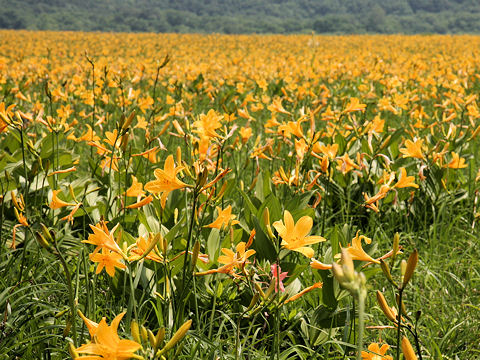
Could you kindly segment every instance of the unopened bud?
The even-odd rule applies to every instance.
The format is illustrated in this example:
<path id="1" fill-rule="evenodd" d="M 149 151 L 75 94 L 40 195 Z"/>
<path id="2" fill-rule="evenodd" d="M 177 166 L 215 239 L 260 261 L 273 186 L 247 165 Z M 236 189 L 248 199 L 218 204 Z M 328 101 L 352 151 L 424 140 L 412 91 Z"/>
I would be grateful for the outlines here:
<path id="1" fill-rule="evenodd" d="M 256 292 L 252 298 L 250 303 L 246 311 L 248 311 L 252 309 L 257 303 L 259 299 L 259 295 L 260 296 L 258 292 Z"/>
<path id="2" fill-rule="evenodd" d="M 186 334 L 190 328 L 193 320 L 189 320 L 183 324 L 177 331 L 170 340 L 157 354 L 157 356 L 162 355 L 169 351 L 171 349 L 178 343 L 181 341 Z"/>
<path id="3" fill-rule="evenodd" d="M 179 165 L 183 164 L 182 163 L 182 156 L 181 147 L 179 146 L 177 146 L 176 153 L 176 160 Z"/>
<path id="4" fill-rule="evenodd" d="M 396 286 L 395 282 L 392 277 L 389 266 L 388 265 L 382 258 L 380 261 L 380 265 L 383 272 L 385 276 L 388 280 L 391 283 L 395 286 Z"/>
<path id="5" fill-rule="evenodd" d="M 401 344 L 401 346 L 404 357 L 405 360 L 417 360 L 417 357 L 412 347 L 412 346 L 407 337 L 404 336 L 402 339 Z"/>
<path id="6" fill-rule="evenodd" d="M 413 274 L 418 262 L 418 252 L 416 248 L 410 255 L 406 266 L 405 275 L 404 275 L 402 287 L 405 287 L 408 283 L 411 278 L 412 278 Z"/>
<path id="7" fill-rule="evenodd" d="M 354 281 L 355 279 L 355 270 L 353 262 L 351 257 L 348 251 L 344 248 L 342 248 L 341 258 L 342 264 L 343 273 L 344 273 L 346 280 L 350 281 Z"/>
<path id="8" fill-rule="evenodd" d="M 385 315 L 390 321 L 395 322 L 396 322 L 396 317 L 391 308 L 389 307 L 387 302 L 383 294 L 379 291 L 377 291 L 376 295 L 378 304 Z"/>
<path id="9" fill-rule="evenodd" d="M 266 298 L 266 296 L 261 287 L 257 282 L 254 282 L 255 289 L 256 289 L 259 294 L 260 294 L 261 298 L 265 300 Z"/>
<path id="10" fill-rule="evenodd" d="M 35 233 L 35 237 L 39 245 L 44 248 L 48 250 L 50 246 L 49 244 L 43 236 L 42 234 L 37 231 Z"/>
<path id="11" fill-rule="evenodd" d="M 124 130 L 130 127 L 131 124 L 135 116 L 135 109 L 123 123 L 121 127 Z"/>
<path id="12" fill-rule="evenodd" d="M 377 151 L 380 151 L 384 149 L 389 143 L 391 139 L 391 135 L 389 135 L 383 142 L 380 146 L 379 150 Z"/>
<path id="13" fill-rule="evenodd" d="M 200 242 L 197 240 L 194 245 L 192 252 L 192 271 L 195 271 L 196 264 L 198 259 L 200 248 Z"/>
<path id="14" fill-rule="evenodd" d="M 268 299 L 273 292 L 275 288 L 275 284 L 277 280 L 274 278 L 273 277 L 268 288 L 266 292 L 265 293 L 265 299 Z"/>
<path id="15" fill-rule="evenodd" d="M 270 224 L 270 216 L 268 207 L 265 207 L 263 212 L 262 215 L 262 219 L 265 226 L 269 226 Z"/>
<path id="16" fill-rule="evenodd" d="M 79 358 L 79 354 L 78 354 L 74 345 L 72 344 L 74 343 L 69 342 L 68 349 L 69 352 L 72 359 L 76 359 Z"/>
<path id="17" fill-rule="evenodd" d="M 334 276 L 337 281 L 341 284 L 345 281 L 345 276 L 343 270 L 343 269 L 340 265 L 335 262 L 333 262 L 332 265 L 332 271 Z"/>
<path id="18" fill-rule="evenodd" d="M 142 325 L 140 327 L 140 331 L 141 337 L 144 342 L 147 342 L 149 340 L 148 337 L 148 333 L 146 328 Z"/>
<path id="19" fill-rule="evenodd" d="M 154 347 L 156 342 L 155 336 L 151 330 L 149 329 L 147 329 L 148 337 L 151 347 Z"/>
<path id="20" fill-rule="evenodd" d="M 400 264 L 400 267 L 402 279 L 402 283 L 403 283 L 403 279 L 405 275 L 407 266 L 407 261 L 403 259 Z"/>
<path id="21" fill-rule="evenodd" d="M 71 319 L 68 319 L 65 328 L 63 332 L 63 336 L 64 338 L 67 337 L 70 332 L 70 331 L 72 325 L 72 323 Z"/>
<path id="22" fill-rule="evenodd" d="M 156 352 L 163 341 L 165 336 L 165 327 L 164 329 L 163 327 L 159 329 L 156 336 L 155 341 L 154 351 Z"/>
<path id="23" fill-rule="evenodd" d="M 393 240 L 393 249 L 392 262 L 393 262 L 399 250 L 399 247 L 400 237 L 399 233 L 395 233 Z"/>
<path id="24" fill-rule="evenodd" d="M 133 338 L 137 343 L 141 343 L 140 333 L 139 328 L 139 326 L 136 320 L 132 320 L 131 323 L 131 334 Z"/>

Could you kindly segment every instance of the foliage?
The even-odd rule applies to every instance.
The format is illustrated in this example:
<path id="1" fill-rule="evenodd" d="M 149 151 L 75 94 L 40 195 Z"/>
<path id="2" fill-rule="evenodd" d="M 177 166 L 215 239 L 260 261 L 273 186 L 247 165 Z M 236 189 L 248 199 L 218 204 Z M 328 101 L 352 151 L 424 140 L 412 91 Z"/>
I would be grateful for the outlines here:
<path id="1" fill-rule="evenodd" d="M 0 0 L 0 28 L 11 29 L 105 31 L 128 32 L 168 32 L 185 33 L 190 32 L 213 33 L 305 33 L 313 31 L 320 33 L 474 33 L 480 32 L 480 25 L 477 20 L 480 13 L 480 5 L 477 1 L 447 0 L 436 1 L 426 0 L 419 1 L 399 0 L 380 1 L 376 0 L 337 1 L 327 0 L 270 0 L 266 1 L 254 0 L 235 1 L 213 0 L 209 1 L 197 0 L 128 0 L 81 1 L 77 0 L 62 1 L 48 0 L 35 1 L 17 0 Z"/>
<path id="2" fill-rule="evenodd" d="M 480 285 L 478 229 L 479 163 L 478 157 L 480 69 L 478 63 L 480 39 L 474 36 L 263 36 L 112 34 L 64 32 L 1 31 L 0 78 L 0 359 L 61 359 L 89 354 L 117 357 L 199 359 L 375 358 L 367 349 L 398 358 L 401 344 L 410 358 L 475 358 L 478 354 Z"/>

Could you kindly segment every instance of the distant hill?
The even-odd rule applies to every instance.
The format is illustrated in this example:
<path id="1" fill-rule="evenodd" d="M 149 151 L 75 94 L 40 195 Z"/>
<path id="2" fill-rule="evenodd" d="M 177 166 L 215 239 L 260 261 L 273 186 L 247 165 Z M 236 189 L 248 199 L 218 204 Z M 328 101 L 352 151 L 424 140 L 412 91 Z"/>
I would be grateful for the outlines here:
<path id="1" fill-rule="evenodd" d="M 254 33 L 305 33 L 313 31 L 322 33 L 480 33 L 480 0 L 474 0 L 95 0 L 0 0 L 0 28 L 17 29 L 151 32 Z"/>

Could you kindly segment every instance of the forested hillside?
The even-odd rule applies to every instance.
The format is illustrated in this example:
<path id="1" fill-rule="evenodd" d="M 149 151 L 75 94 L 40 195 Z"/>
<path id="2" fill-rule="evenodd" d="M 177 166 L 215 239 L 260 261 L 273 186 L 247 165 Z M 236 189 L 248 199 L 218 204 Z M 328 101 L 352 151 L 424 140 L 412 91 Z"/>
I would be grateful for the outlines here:
<path id="1" fill-rule="evenodd" d="M 172 32 L 268 33 L 297 33 L 314 31 L 318 33 L 480 33 L 480 1 L 476 0 L 103 0 L 99 1 L 85 0 L 0 0 L 0 28 L 19 29 L 76 30 L 95 31 Z"/>

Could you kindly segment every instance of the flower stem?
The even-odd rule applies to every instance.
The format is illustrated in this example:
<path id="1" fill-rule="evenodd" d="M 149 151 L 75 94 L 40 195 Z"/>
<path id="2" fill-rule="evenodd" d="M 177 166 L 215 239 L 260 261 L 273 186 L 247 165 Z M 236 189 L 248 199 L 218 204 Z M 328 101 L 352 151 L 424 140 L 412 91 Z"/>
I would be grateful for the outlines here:
<path id="1" fill-rule="evenodd" d="M 359 326 L 358 331 L 357 352 L 357 360 L 361 360 L 362 358 L 361 351 L 362 353 L 363 345 L 363 339 L 364 331 L 365 323 L 364 325 L 365 319 L 365 296 L 360 295 L 358 301 L 359 312 L 358 325 Z"/>

